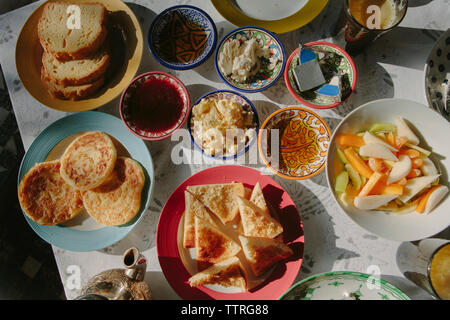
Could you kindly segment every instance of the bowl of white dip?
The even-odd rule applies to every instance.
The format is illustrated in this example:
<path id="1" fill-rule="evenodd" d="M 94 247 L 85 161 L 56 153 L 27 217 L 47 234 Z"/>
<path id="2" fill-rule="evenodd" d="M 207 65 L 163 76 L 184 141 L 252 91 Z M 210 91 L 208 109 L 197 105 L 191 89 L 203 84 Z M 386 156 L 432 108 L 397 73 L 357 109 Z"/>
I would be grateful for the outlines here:
<path id="1" fill-rule="evenodd" d="M 227 34 L 221 41 L 216 49 L 215 58 L 215 64 L 216 70 L 219 76 L 227 85 L 236 90 L 249 93 L 263 91 L 276 83 L 283 73 L 286 62 L 286 58 L 284 48 L 279 39 L 272 33 L 260 27 L 240 27 Z"/>

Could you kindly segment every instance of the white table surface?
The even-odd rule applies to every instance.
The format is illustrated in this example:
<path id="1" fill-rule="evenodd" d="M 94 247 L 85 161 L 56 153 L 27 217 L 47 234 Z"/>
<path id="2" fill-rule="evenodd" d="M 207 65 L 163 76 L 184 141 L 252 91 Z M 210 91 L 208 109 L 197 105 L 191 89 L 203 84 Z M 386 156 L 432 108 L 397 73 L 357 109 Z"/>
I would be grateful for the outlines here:
<path id="1" fill-rule="evenodd" d="M 432 299 L 429 295 L 404 277 L 396 262 L 400 242 L 389 241 L 366 232 L 347 217 L 336 204 L 327 186 L 324 172 L 307 181 L 289 181 L 274 177 L 287 191 L 296 203 L 303 222 L 305 238 L 304 260 L 296 281 L 300 280 L 317 273 L 342 270 L 372 273 L 374 265 L 379 269 L 382 278 L 396 285 L 414 299 Z M 321 110 L 315 111 L 326 120 L 332 130 L 348 112 L 364 103 L 381 98 L 405 98 L 426 104 L 424 89 L 423 70 L 428 53 L 442 31 L 450 27 L 450 6 L 447 0 L 430 1 L 410 0 L 410 6 L 406 17 L 401 25 L 379 40 L 364 53 L 355 58 L 358 74 L 357 89 L 346 103 L 332 110 Z M 148 259 L 149 263 L 146 278 L 152 289 L 154 299 L 180 299 L 163 276 L 157 257 L 155 244 L 156 228 L 162 207 L 173 190 L 185 179 L 206 166 L 184 164 L 176 165 L 170 160 L 171 149 L 178 142 L 168 140 L 160 142 L 147 143 L 155 164 L 155 188 L 152 202 L 144 217 L 132 232 L 116 244 L 103 250 L 83 253 L 66 251 L 53 246 L 55 257 L 67 298 L 72 300 L 81 291 L 74 287 L 70 277 L 72 265 L 79 266 L 82 286 L 93 276 L 106 269 L 121 267 L 121 255 L 128 247 L 137 246 Z M 15 67 L 15 44 L 22 25 L 35 8 L 44 1 L 40 1 L 0 16 L 0 61 L 25 149 L 27 149 L 39 133 L 54 121 L 63 117 L 67 114 L 50 109 L 37 102 L 22 86 Z M 319 40 L 329 41 L 342 46 L 342 35 L 332 36 L 333 27 L 340 11 L 341 1 L 331 0 L 321 14 L 305 27 L 279 36 L 288 55 L 296 48 L 298 43 Z M 168 0 L 164 1 L 146 0 L 127 1 L 140 21 L 145 40 L 151 22 L 156 15 L 169 6 L 180 4 L 188 4 L 200 7 L 208 13 L 216 23 L 219 39 L 234 28 L 215 9 L 209 0 Z M 227 88 L 216 75 L 212 56 L 202 65 L 189 71 L 170 71 L 185 83 L 193 101 L 208 91 Z M 289 105 L 299 105 L 289 94 L 282 77 L 276 85 L 264 92 L 247 95 L 254 103 L 262 119 L 276 109 Z M 142 62 L 138 73 L 154 70 L 169 71 L 153 59 L 145 43 Z M 97 110 L 118 116 L 118 98 Z M 251 165 L 264 171 L 264 164 Z"/>

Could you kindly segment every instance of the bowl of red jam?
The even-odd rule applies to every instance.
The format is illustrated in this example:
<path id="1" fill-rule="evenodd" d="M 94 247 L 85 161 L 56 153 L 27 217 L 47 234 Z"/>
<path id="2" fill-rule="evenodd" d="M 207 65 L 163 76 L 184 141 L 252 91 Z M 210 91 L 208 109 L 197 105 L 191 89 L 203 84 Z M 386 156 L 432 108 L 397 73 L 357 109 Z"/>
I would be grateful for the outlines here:
<path id="1" fill-rule="evenodd" d="M 120 101 L 120 114 L 123 121 L 127 128 L 135 135 L 145 140 L 161 140 L 169 137 L 186 122 L 191 107 L 189 94 L 185 86 L 177 77 L 165 72 L 154 71 L 142 74 L 135 78 L 123 92 Z"/>

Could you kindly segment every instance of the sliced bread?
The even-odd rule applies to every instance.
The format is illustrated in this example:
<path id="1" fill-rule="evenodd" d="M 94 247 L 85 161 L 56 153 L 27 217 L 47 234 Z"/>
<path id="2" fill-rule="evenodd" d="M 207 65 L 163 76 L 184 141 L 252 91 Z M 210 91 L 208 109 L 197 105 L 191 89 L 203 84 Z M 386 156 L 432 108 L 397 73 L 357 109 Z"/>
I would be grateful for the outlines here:
<path id="1" fill-rule="evenodd" d="M 106 49 L 103 48 L 93 55 L 87 58 L 76 60 L 60 61 L 51 54 L 45 51 L 44 52 L 42 58 L 42 64 L 43 66 L 42 71 L 45 78 L 59 85 L 66 86 L 77 86 L 94 82 L 104 75 L 110 63 L 110 56 Z"/>
<path id="2" fill-rule="evenodd" d="M 78 86 L 69 86 L 65 87 L 57 84 L 48 79 L 43 76 L 44 72 L 41 72 L 41 78 L 44 85 L 49 93 L 54 97 L 60 99 L 73 100 L 77 100 L 84 99 L 91 96 L 96 92 L 103 86 L 104 82 L 104 78 L 102 77 L 92 83 L 82 85 Z"/>
<path id="3" fill-rule="evenodd" d="M 41 18 L 38 24 L 38 36 L 42 46 L 56 58 L 63 61 L 84 58 L 94 53 L 102 46 L 107 35 L 106 21 L 107 13 L 105 6 L 99 3 L 86 3 L 74 5 L 79 9 L 79 27 L 75 24 L 73 28 L 68 24 L 68 20 L 73 18 L 74 13 L 69 10 L 70 3 L 50 2 L 45 5 Z"/>

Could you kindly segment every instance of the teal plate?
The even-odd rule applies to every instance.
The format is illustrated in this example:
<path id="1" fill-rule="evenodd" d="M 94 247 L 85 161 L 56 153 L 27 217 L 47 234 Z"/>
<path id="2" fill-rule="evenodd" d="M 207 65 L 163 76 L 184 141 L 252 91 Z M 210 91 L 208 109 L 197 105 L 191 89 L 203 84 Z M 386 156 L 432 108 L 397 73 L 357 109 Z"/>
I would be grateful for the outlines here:
<path id="1" fill-rule="evenodd" d="M 44 162 L 50 153 L 62 140 L 79 132 L 95 130 L 105 132 L 120 142 L 127 150 L 131 158 L 139 162 L 143 168 L 146 179 L 141 198 L 141 207 L 139 212 L 133 220 L 124 225 L 111 227 L 96 224 L 93 219 L 87 216 L 78 223 L 72 221 L 54 226 L 47 226 L 36 223 L 24 214 L 27 221 L 33 230 L 44 240 L 57 247 L 71 251 L 83 252 L 103 249 L 117 242 L 126 236 L 142 218 L 150 203 L 154 184 L 154 171 L 153 162 L 149 150 L 143 141 L 128 131 L 119 118 L 101 112 L 82 112 L 67 116 L 51 124 L 35 139 L 24 156 L 19 170 L 18 185 L 25 174 L 37 163 Z"/>
<path id="2" fill-rule="evenodd" d="M 317 274 L 303 280 L 294 285 L 284 294 L 280 298 L 280 300 L 411 300 L 406 294 L 396 287 L 386 281 L 372 275 L 357 272 L 345 271 L 332 272 Z"/>

